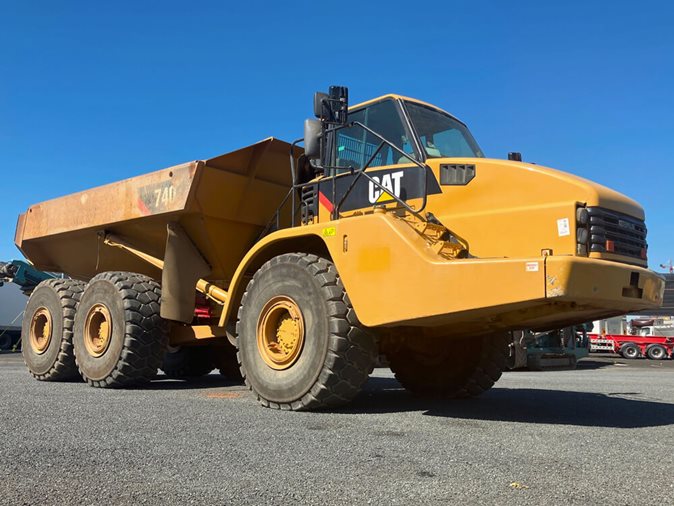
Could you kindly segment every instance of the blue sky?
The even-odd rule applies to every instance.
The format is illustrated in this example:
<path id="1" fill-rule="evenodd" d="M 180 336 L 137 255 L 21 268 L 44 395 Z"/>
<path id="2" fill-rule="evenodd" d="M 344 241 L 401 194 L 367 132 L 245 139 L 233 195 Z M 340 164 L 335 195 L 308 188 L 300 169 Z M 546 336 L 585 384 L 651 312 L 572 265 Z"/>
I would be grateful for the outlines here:
<path id="1" fill-rule="evenodd" d="M 179 163 L 227 152 L 271 135 L 286 139 L 300 137 L 303 119 L 311 114 L 311 94 L 332 84 L 349 85 L 352 103 L 392 91 L 416 97 L 451 111 L 467 123 L 488 157 L 505 157 L 508 151 L 522 151 L 525 159 L 578 174 L 614 188 L 638 200 L 646 208 L 652 268 L 674 257 L 673 201 L 674 114 L 674 8 L 670 2 L 573 1 L 557 2 L 478 1 L 296 2 L 28 2 L 0 1 L 0 170 L 2 194 L 0 209 L 0 261 L 19 256 L 12 242 L 17 215 L 32 203 Z"/>

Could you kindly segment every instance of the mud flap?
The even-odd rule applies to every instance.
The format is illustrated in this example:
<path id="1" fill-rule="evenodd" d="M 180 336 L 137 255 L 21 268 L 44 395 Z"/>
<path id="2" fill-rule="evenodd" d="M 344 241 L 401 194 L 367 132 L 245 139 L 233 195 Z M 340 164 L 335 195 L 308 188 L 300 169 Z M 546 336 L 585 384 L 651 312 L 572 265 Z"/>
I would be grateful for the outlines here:
<path id="1" fill-rule="evenodd" d="M 194 316 L 196 284 L 198 280 L 208 275 L 211 271 L 211 267 L 204 259 L 202 255 L 181 226 L 175 222 L 167 223 L 167 238 L 162 275 L 162 296 L 160 313 L 162 318 L 191 324 Z"/>

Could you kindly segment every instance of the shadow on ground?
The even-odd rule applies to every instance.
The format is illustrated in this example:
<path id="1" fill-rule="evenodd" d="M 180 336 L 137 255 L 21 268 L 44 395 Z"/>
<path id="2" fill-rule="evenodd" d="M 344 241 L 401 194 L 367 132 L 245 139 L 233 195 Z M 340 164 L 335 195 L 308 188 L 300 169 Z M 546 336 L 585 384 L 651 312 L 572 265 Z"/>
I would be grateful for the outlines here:
<path id="1" fill-rule="evenodd" d="M 591 370 L 614 366 L 617 364 L 622 364 L 624 363 L 617 360 L 609 361 L 604 360 L 604 361 L 588 359 L 582 359 L 577 363 L 576 370 Z"/>
<path id="2" fill-rule="evenodd" d="M 437 417 L 544 424 L 568 425 L 615 428 L 636 428 L 661 426 L 674 424 L 674 405 L 645 398 L 638 392 L 615 392 L 607 395 L 594 393 L 529 388 L 513 389 L 496 387 L 476 399 L 440 400 L 415 397 L 403 389 L 394 378 L 371 378 L 364 391 L 346 408 L 337 412 L 358 414 L 369 413 L 386 413 L 412 411 L 423 411 L 424 415 Z"/>
<path id="3" fill-rule="evenodd" d="M 229 387 L 240 387 L 244 385 L 243 381 L 237 381 L 228 379 L 216 373 L 205 376 L 183 380 L 178 380 L 169 378 L 161 374 L 148 384 L 139 387 L 139 389 L 146 390 L 179 390 L 202 389 Z"/>
<path id="4" fill-rule="evenodd" d="M 468 420 L 481 420 L 613 428 L 633 428 L 656 427 L 674 424 L 674 405 L 654 399 L 645 398 L 642 393 L 632 391 L 614 392 L 607 394 L 528 388 L 512 389 L 495 387 L 478 398 L 466 399 L 442 400 L 416 397 L 403 389 L 395 379 L 372 377 L 361 394 L 350 404 L 344 408 L 332 411 L 341 414 L 379 414 L 421 411 L 426 416 Z M 180 390 L 209 389 L 227 387 L 237 390 L 248 389 L 240 382 L 232 381 L 215 374 L 187 381 L 174 380 L 161 376 L 142 388 L 154 390 Z"/>

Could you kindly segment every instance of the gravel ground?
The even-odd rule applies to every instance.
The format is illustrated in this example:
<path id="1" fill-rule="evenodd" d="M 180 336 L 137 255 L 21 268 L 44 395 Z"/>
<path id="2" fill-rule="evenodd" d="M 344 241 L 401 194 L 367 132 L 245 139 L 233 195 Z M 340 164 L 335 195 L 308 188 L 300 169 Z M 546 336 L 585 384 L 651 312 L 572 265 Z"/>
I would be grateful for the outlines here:
<path id="1" fill-rule="evenodd" d="M 592 358 L 575 371 L 506 373 L 494 389 L 476 400 L 441 402 L 415 399 L 404 391 L 385 368 L 376 370 L 364 391 L 348 409 L 327 413 L 290 413 L 260 408 L 244 388 L 211 375 L 196 383 L 160 380 L 141 390 L 98 390 L 79 383 L 40 383 L 29 377 L 19 355 L 1 355 L 0 360 L 0 504 L 323 504 L 674 504 L 674 361 L 660 362 Z"/>

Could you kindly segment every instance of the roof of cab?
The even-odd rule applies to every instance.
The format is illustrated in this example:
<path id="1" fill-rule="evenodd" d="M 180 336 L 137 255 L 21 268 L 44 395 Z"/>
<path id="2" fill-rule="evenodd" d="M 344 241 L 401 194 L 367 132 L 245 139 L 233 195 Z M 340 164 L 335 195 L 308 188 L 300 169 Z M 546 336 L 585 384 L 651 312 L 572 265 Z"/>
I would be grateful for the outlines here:
<path id="1" fill-rule="evenodd" d="M 435 109 L 445 113 L 454 118 L 458 120 L 458 118 L 454 115 L 432 104 L 413 98 L 391 93 L 389 93 L 357 104 L 349 106 L 349 110 L 355 109 L 375 103 L 387 99 L 402 100 L 412 102 Z"/>

